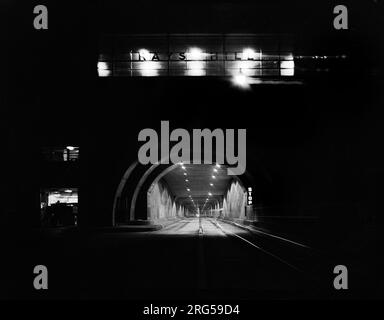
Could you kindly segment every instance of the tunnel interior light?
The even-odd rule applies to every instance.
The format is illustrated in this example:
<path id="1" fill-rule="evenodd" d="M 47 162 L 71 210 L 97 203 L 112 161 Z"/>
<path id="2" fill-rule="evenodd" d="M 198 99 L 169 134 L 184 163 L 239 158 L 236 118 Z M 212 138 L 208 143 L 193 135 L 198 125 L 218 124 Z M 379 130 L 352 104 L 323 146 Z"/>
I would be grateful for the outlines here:
<path id="1" fill-rule="evenodd" d="M 213 170 L 214 172 L 218 172 L 218 171 L 215 167 Z"/>
<path id="2" fill-rule="evenodd" d="M 68 146 L 65 148 L 71 151 L 72 151 L 76 148 L 72 146 Z"/>
<path id="3" fill-rule="evenodd" d="M 212 193 L 209 192 L 208 195 L 211 196 L 212 196 Z"/>
<path id="4" fill-rule="evenodd" d="M 213 183 L 210 183 L 210 186 L 213 186 Z"/>
<path id="5" fill-rule="evenodd" d="M 187 188 L 187 191 L 190 192 L 190 190 L 191 189 Z"/>
<path id="6" fill-rule="evenodd" d="M 72 193 L 72 190 L 70 189 L 66 189 L 65 192 L 68 193 Z"/>
<path id="7" fill-rule="evenodd" d="M 186 172 L 182 173 L 185 175 L 183 176 L 187 176 L 187 173 Z"/>
<path id="8" fill-rule="evenodd" d="M 186 170 L 186 167 L 183 165 L 182 164 L 182 169 L 185 170 Z"/>
<path id="9" fill-rule="evenodd" d="M 185 182 L 189 182 L 189 180 L 187 179 L 185 179 Z"/>
<path id="10" fill-rule="evenodd" d="M 215 179 L 216 178 L 213 174 L 212 177 L 212 179 Z"/>
<path id="11" fill-rule="evenodd" d="M 217 168 L 221 168 L 221 165 L 217 163 L 216 166 Z"/>

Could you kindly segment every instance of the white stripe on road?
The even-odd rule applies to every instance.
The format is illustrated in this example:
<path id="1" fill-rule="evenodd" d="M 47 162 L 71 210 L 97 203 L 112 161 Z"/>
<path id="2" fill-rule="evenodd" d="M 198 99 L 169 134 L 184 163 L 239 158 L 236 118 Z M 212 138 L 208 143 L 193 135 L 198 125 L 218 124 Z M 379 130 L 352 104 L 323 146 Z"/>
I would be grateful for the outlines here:
<path id="1" fill-rule="evenodd" d="M 224 230 L 222 226 L 217 222 L 212 222 L 211 220 L 212 223 L 217 225 L 217 227 L 221 229 L 223 232 L 228 233 L 232 235 L 237 237 L 242 240 L 261 251 L 264 253 L 269 255 L 273 257 L 283 263 L 289 266 L 295 270 L 299 272 L 303 272 L 300 269 L 294 266 L 286 261 L 275 255 L 269 252 L 253 243 L 242 237 L 238 235 L 237 234 L 227 230 Z"/>
<path id="2" fill-rule="evenodd" d="M 296 245 L 310 249 L 312 248 L 308 246 L 282 237 L 274 235 L 270 233 L 268 233 L 249 227 L 242 226 L 236 223 L 233 223 L 237 226 L 241 228 L 245 228 L 250 231 L 260 233 L 268 236 L 282 240 Z"/>

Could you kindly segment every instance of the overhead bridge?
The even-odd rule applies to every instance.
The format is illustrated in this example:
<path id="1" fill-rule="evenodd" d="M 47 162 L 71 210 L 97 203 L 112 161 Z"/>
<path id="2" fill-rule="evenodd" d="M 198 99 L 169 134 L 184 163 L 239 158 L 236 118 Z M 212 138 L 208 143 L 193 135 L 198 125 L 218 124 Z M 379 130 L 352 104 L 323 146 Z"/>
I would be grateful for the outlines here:
<path id="1" fill-rule="evenodd" d="M 276 35 L 266 34 L 207 34 L 136 34 L 118 35 L 104 34 L 100 41 L 100 52 L 98 62 L 98 73 L 100 77 L 118 77 L 123 76 L 127 77 L 186 76 L 234 76 L 241 75 L 253 77 L 278 76 L 293 76 L 295 64 L 293 50 L 293 40 L 292 36 L 285 34 Z"/>

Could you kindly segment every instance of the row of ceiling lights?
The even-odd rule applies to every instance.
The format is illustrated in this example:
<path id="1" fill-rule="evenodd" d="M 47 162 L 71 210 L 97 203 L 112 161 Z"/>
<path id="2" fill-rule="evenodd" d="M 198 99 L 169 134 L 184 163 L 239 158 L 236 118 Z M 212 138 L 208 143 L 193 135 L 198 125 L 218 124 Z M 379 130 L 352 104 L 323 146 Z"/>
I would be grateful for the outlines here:
<path id="1" fill-rule="evenodd" d="M 212 176 L 211 176 L 213 180 L 216 179 L 216 174 L 218 173 L 218 169 L 222 166 L 220 164 L 216 164 L 214 168 L 213 167 L 213 172 Z M 208 201 L 209 201 L 209 197 L 213 195 L 212 194 L 211 192 L 208 192 L 208 197 L 205 202 L 202 210 L 203 211 Z M 215 185 L 211 182 L 210 181 L 210 186 L 212 187 Z"/>
<path id="2" fill-rule="evenodd" d="M 221 166 L 220 164 L 216 164 L 214 169 L 213 170 L 212 179 L 216 179 L 216 175 L 214 174 L 218 173 L 218 168 L 222 167 Z M 185 165 L 182 163 L 180 163 L 181 167 L 185 172 L 182 174 L 187 177 L 188 176 Z M 203 211 L 208 201 L 210 196 L 212 196 L 212 192 L 208 192 L 208 197 L 207 197 L 202 210 Z M 189 194 L 189 198 L 190 198 L 192 203 L 196 209 L 197 211 L 197 207 L 195 203 L 193 198 L 192 198 L 191 194 Z M 186 187 L 187 192 L 191 192 L 191 189 L 188 187 Z M 215 185 L 211 182 L 209 183 L 210 187 L 213 187 Z M 190 179 L 186 178 L 185 178 L 185 182 L 188 183 Z"/>
<path id="3" fill-rule="evenodd" d="M 188 174 L 187 174 L 185 165 L 182 163 L 180 163 L 181 167 L 185 172 L 183 174 L 186 178 L 185 177 L 185 182 L 188 183 L 189 181 L 188 177 L 187 179 Z M 197 208 L 196 205 L 193 200 L 191 195 L 189 195 L 189 197 L 192 203 L 196 210 L 197 212 Z M 186 187 L 187 191 L 189 192 L 191 191 L 189 187 Z"/>

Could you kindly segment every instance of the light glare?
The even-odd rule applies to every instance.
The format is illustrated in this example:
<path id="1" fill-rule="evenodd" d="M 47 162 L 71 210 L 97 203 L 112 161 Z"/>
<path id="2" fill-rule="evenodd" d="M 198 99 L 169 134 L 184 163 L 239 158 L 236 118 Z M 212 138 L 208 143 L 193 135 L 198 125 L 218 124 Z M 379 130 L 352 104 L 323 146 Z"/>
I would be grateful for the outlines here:
<path id="1" fill-rule="evenodd" d="M 144 58 L 146 60 L 151 60 L 151 56 L 150 52 L 146 49 L 140 49 L 139 52 L 140 58 Z"/>
<path id="2" fill-rule="evenodd" d="M 239 73 L 241 74 L 234 75 L 232 78 L 232 82 L 235 86 L 240 88 L 243 89 L 249 89 L 250 87 L 250 82 L 248 77 L 243 74 Z"/>
<path id="3" fill-rule="evenodd" d="M 257 54 L 254 50 L 250 48 L 247 48 L 243 50 L 242 56 L 243 60 L 252 60 L 256 59 L 257 55 Z"/>
<path id="4" fill-rule="evenodd" d="M 294 67 L 294 61 L 292 60 L 288 60 L 290 61 L 281 61 L 280 68 L 285 69 L 293 69 Z"/>
<path id="5" fill-rule="evenodd" d="M 202 60 L 204 59 L 204 55 L 201 49 L 199 48 L 194 47 L 189 50 L 188 56 L 188 60 Z"/>

